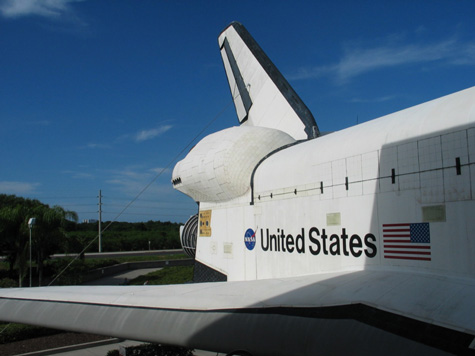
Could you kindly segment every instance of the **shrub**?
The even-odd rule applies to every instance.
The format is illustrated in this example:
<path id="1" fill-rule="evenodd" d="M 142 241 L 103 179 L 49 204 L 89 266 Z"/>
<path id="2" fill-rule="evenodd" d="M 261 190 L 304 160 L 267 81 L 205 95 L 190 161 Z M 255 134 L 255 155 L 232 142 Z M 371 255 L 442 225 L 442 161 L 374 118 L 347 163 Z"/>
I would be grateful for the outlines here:
<path id="1" fill-rule="evenodd" d="M 165 345 L 157 344 L 143 344 L 145 345 L 131 346 L 126 348 L 126 355 L 129 356 L 133 355 L 148 356 L 193 356 L 193 350 L 181 347 Z M 106 356 L 119 356 L 119 350 L 110 350 Z"/>
<path id="2" fill-rule="evenodd" d="M 57 334 L 63 331 L 41 327 L 18 324 L 12 323 L 8 325 L 4 324 L 0 325 L 0 331 L 4 330 L 0 335 L 0 344 L 4 344 L 33 338 L 51 335 Z"/>
<path id="3" fill-rule="evenodd" d="M 18 282 L 12 279 L 8 278 L 4 278 L 0 280 L 0 288 L 14 288 L 18 287 Z"/>
<path id="4" fill-rule="evenodd" d="M 142 285 L 146 282 L 150 285 L 177 284 L 181 284 L 190 282 L 193 278 L 193 266 L 176 266 L 172 267 L 167 267 L 163 269 L 140 276 L 128 282 L 129 285 Z"/>

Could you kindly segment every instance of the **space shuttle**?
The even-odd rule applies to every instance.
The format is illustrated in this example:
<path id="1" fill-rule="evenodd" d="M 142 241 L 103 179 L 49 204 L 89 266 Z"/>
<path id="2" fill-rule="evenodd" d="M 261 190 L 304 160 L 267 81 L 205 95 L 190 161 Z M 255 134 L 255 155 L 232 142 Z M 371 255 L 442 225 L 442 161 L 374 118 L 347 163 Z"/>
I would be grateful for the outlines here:
<path id="1" fill-rule="evenodd" d="M 198 213 L 189 219 L 180 232 L 184 251 L 195 258 L 194 278 L 197 283 L 170 286 L 70 287 L 0 289 L 0 320 L 176 345 L 234 355 L 338 355 L 342 354 L 387 355 L 470 355 L 475 354 L 475 87 L 471 88 L 333 133 L 322 135 L 313 115 L 243 25 L 233 22 L 219 35 L 218 42 L 238 120 L 237 126 L 214 133 L 204 138 L 174 167 L 172 185 L 198 203 Z"/>

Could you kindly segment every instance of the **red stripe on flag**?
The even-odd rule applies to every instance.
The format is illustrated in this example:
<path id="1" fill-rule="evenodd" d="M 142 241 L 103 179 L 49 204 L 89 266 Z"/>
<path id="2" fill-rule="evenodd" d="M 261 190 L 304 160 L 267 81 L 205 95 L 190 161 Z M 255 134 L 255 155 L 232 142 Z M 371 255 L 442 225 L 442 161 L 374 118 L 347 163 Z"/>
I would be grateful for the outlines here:
<path id="1" fill-rule="evenodd" d="M 430 246 L 426 246 L 410 245 L 384 245 L 384 248 L 400 248 L 417 249 L 430 249 Z"/>
<path id="2" fill-rule="evenodd" d="M 388 259 L 399 259 L 416 260 L 431 261 L 431 258 L 429 257 L 420 257 L 402 256 L 385 256 L 387 255 L 383 256 Z"/>
<path id="3" fill-rule="evenodd" d="M 396 232 L 408 232 L 409 234 L 410 230 L 410 229 L 383 229 L 383 233 Z"/>
<path id="4" fill-rule="evenodd" d="M 420 251 L 406 251 L 388 250 L 383 251 L 388 254 L 411 254 L 426 255 L 430 255 L 430 252 Z"/>

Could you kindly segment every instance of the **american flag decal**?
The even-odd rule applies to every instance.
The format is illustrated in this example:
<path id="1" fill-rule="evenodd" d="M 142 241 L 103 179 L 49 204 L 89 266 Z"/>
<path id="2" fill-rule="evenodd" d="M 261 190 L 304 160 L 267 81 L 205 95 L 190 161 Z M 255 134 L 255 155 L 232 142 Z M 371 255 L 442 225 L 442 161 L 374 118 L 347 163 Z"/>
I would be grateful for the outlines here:
<path id="1" fill-rule="evenodd" d="M 419 260 L 424 261 L 431 261 L 430 230 L 429 223 L 402 223 L 400 224 L 383 224 L 383 228 L 384 258 L 391 259 Z"/>

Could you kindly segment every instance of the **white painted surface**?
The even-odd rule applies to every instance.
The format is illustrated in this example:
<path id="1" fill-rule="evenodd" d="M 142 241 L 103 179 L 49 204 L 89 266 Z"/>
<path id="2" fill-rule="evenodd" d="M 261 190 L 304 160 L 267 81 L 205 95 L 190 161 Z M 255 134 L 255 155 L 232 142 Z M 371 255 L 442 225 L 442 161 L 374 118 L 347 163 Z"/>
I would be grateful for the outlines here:
<path id="1" fill-rule="evenodd" d="M 249 127 L 241 126 L 227 129 L 210 135 L 201 140 L 182 161 L 178 162 L 174 169 L 172 180 L 180 179 L 181 182 L 174 187 L 199 202 L 223 202 L 240 196 L 248 191 L 252 172 L 254 168 L 262 158 L 275 149 L 296 142 L 287 134 L 278 130 L 260 127 Z"/>
<path id="2" fill-rule="evenodd" d="M 75 304 L 80 303 L 110 306 L 135 307 L 158 309 L 207 311 L 233 309 L 288 307 L 325 307 L 360 303 L 395 313 L 413 317 L 419 320 L 475 334 L 475 320 L 472 314 L 467 312 L 475 299 L 475 285 L 472 279 L 441 275 L 415 274 L 409 271 L 399 272 L 393 269 L 378 270 L 372 269 L 349 272 L 330 273 L 317 275 L 246 282 L 223 282 L 166 286 L 86 287 L 52 287 L 2 290 L 0 309 L 1 314 L 6 321 L 14 317 L 20 310 L 9 310 L 10 301 L 16 299 L 35 304 L 41 309 L 41 301 L 53 301 L 63 302 L 65 312 L 69 303 Z M 31 321 L 35 316 L 22 315 L 22 319 Z"/>
<path id="3" fill-rule="evenodd" d="M 242 122 L 246 115 L 239 92 L 225 51 L 223 47 L 224 40 L 226 39 L 233 53 L 241 75 L 250 97 L 252 101 L 252 105 L 243 126 L 254 126 L 274 128 L 287 133 L 297 140 L 307 139 L 307 134 L 305 131 L 305 126 L 275 84 L 255 57 L 250 49 L 246 46 L 234 27 L 230 25 L 226 30 L 222 32 L 218 39 L 228 80 L 238 116 L 239 121 Z"/>

